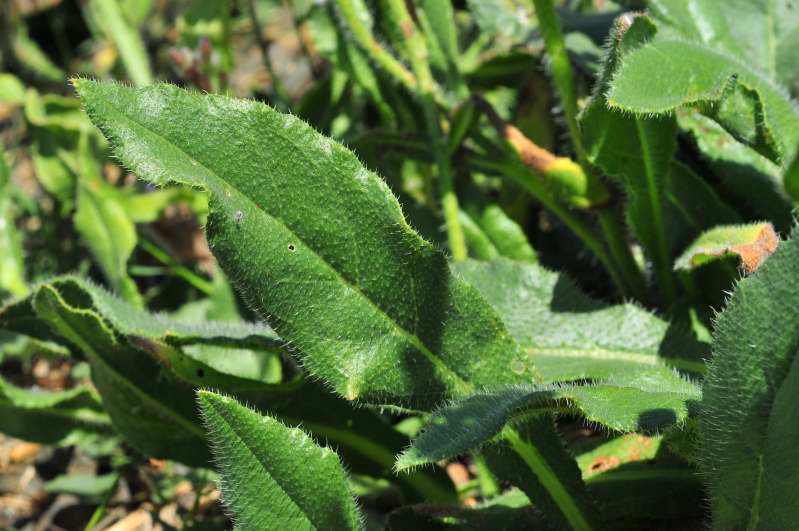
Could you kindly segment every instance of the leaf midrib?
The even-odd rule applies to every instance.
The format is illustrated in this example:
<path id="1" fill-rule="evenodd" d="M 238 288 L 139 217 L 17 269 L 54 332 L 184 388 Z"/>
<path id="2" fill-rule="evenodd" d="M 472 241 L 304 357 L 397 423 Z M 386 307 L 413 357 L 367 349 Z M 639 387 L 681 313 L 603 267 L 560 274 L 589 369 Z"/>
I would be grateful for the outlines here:
<path id="1" fill-rule="evenodd" d="M 706 369 L 704 363 L 677 357 L 667 357 L 654 354 L 647 354 L 619 349 L 609 349 L 601 347 L 584 348 L 568 346 L 563 347 L 525 346 L 525 353 L 534 356 L 539 355 L 545 357 L 588 358 L 596 360 L 625 361 L 654 366 L 670 365 L 686 370 L 703 373 Z"/>
<path id="2" fill-rule="evenodd" d="M 467 394 L 474 387 L 453 370 L 449 368 L 443 360 L 425 345 L 423 341 L 415 334 L 403 328 L 357 286 L 349 281 L 310 245 L 309 245 L 279 218 L 272 215 L 233 185 L 233 190 L 259 211 L 293 235 L 347 288 L 356 293 L 396 330 L 424 355 L 434 366 L 453 380 L 461 394 Z M 106 99 L 104 103 L 123 119 L 141 128 L 174 148 L 221 183 L 230 184 L 215 171 L 211 169 L 164 136 L 124 113 Z M 203 186 L 207 192 L 212 193 L 209 186 Z"/>

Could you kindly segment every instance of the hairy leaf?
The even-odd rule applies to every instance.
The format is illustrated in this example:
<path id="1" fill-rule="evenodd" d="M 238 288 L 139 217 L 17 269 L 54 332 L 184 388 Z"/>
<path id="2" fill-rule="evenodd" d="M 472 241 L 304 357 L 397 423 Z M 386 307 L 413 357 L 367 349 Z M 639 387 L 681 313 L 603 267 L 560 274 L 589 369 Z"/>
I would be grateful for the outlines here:
<path id="1" fill-rule="evenodd" d="M 622 432 L 655 430 L 671 424 L 683 422 L 687 417 L 691 402 L 698 401 L 701 395 L 698 386 L 685 380 L 668 368 L 648 368 L 618 374 L 614 377 L 583 385 L 537 385 L 517 386 L 481 392 L 444 408 L 435 413 L 430 423 L 409 449 L 398 458 L 396 467 L 400 470 L 452 457 L 477 448 L 498 434 L 506 424 L 516 417 L 530 412 L 561 411 L 576 413 L 586 418 L 589 422 Z"/>
<path id="2" fill-rule="evenodd" d="M 219 469 L 224 502 L 233 513 L 237 528 L 273 530 L 290 529 L 330 529 L 343 530 L 360 528 L 359 514 L 337 455 L 329 449 L 317 445 L 308 435 L 298 428 L 289 428 L 269 416 L 262 416 L 232 399 L 207 391 L 199 391 L 198 398 Z"/>
<path id="3" fill-rule="evenodd" d="M 795 472 L 799 463 L 795 442 L 795 394 L 799 372 L 795 369 L 799 329 L 796 325 L 799 320 L 799 239 L 795 237 L 780 245 L 776 252 L 752 275 L 743 279 L 736 287 L 727 306 L 717 319 L 712 358 L 705 383 L 700 419 L 700 461 L 709 490 L 715 529 L 790 529 L 799 526 L 796 505 L 797 480 Z"/>
<path id="4" fill-rule="evenodd" d="M 653 16 L 671 26 L 680 35 L 725 51 L 733 56 L 742 58 L 747 64 L 757 65 L 768 77 L 783 84 L 796 93 L 799 81 L 797 56 L 794 52 L 799 39 L 799 11 L 791 0 L 769 0 L 765 1 L 735 0 L 720 3 L 715 0 L 653 0 L 648 4 Z"/>
<path id="5" fill-rule="evenodd" d="M 175 181 L 205 188 L 210 194 L 209 241 L 227 274 L 283 338 L 295 345 L 302 354 L 304 366 L 347 398 L 380 403 L 393 402 L 426 409 L 448 396 L 462 396 L 475 386 L 522 381 L 534 377 L 507 370 L 520 352 L 498 317 L 472 287 L 451 275 L 444 255 L 408 227 L 397 202 L 381 179 L 362 167 L 350 151 L 320 135 L 292 116 L 281 114 L 259 103 L 216 96 L 199 96 L 165 84 L 136 90 L 117 85 L 80 80 L 74 81 L 89 114 L 114 145 L 116 154 L 138 175 L 157 184 Z"/>
<path id="6" fill-rule="evenodd" d="M 517 359 L 511 368 L 521 371 L 526 363 L 534 364 L 548 382 L 610 377 L 619 372 L 660 365 L 669 365 L 684 371 L 699 373 L 704 371 L 704 359 L 708 348 L 680 329 L 667 323 L 643 309 L 632 304 L 610 305 L 588 298 L 566 275 L 550 272 L 538 265 L 513 262 L 504 258 L 488 263 L 469 261 L 455 265 L 454 269 L 476 288 L 496 308 L 510 331 L 525 351 L 526 356 Z"/>
<path id="7" fill-rule="evenodd" d="M 744 225 L 726 226 L 717 227 L 702 234 L 675 262 L 675 269 L 688 269 L 702 265 L 710 261 L 728 256 L 738 256 L 746 273 L 753 273 L 775 251 L 779 243 L 779 238 L 771 224 L 767 222 Z"/>
<path id="8" fill-rule="evenodd" d="M 748 93 L 757 95 L 757 105 L 751 105 L 751 112 L 761 109 L 762 116 L 752 116 L 747 123 L 763 127 L 776 142 L 773 158 L 778 163 L 792 160 L 799 143 L 799 109 L 783 92 L 769 81 L 735 58 L 706 46 L 681 40 L 657 39 L 626 55 L 614 77 L 607 95 L 608 105 L 619 110 L 641 114 L 664 114 L 684 105 L 697 104 L 716 105 L 710 107 L 710 114 L 722 113 L 719 123 L 739 140 L 752 135 L 747 126 L 741 130 L 740 125 L 729 121 L 736 114 L 725 112 L 722 107 L 728 97 L 736 92 L 730 88 L 742 84 Z"/>

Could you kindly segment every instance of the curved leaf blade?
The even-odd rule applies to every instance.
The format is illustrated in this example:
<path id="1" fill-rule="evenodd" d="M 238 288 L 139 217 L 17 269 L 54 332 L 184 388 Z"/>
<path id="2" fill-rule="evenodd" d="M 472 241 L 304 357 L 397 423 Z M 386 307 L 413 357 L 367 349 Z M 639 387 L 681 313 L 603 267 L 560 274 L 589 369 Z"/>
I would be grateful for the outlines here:
<path id="1" fill-rule="evenodd" d="M 734 58 L 726 54 L 702 45 L 682 40 L 658 39 L 627 54 L 614 77 L 607 95 L 608 105 L 613 108 L 638 114 L 661 114 L 670 112 L 679 107 L 692 104 L 718 104 L 730 95 L 730 87 L 741 83 L 749 91 L 757 94 L 764 110 L 762 125 L 772 134 L 779 152 L 776 162 L 790 162 L 796 153 L 799 142 L 799 108 L 774 84 Z"/>
<path id="2" fill-rule="evenodd" d="M 564 411 L 580 414 L 590 422 L 620 432 L 651 431 L 685 421 L 693 402 L 698 402 L 701 396 L 699 387 L 666 368 L 650 368 L 621 374 L 606 380 L 584 385 L 535 385 L 515 386 L 476 394 L 437 411 L 426 429 L 397 460 L 396 467 L 401 470 L 453 457 L 478 448 L 495 436 L 516 416 L 547 411 Z"/>

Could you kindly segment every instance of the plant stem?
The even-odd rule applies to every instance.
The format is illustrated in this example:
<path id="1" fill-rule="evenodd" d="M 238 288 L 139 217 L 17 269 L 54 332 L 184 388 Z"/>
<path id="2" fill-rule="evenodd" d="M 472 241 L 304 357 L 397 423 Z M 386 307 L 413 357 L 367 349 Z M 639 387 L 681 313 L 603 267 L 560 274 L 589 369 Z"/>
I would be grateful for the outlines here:
<path id="1" fill-rule="evenodd" d="M 154 244 L 143 238 L 138 241 L 140 247 L 155 258 L 160 262 L 169 267 L 173 274 L 181 278 L 201 292 L 207 295 L 211 295 L 214 291 L 213 285 L 187 268 L 181 265 L 164 251 Z"/>
<path id="2" fill-rule="evenodd" d="M 578 162 L 584 166 L 585 156 L 577 123 L 577 99 L 571 65 L 566 48 L 558 16 L 555 11 L 553 0 L 533 0 L 535 9 L 547 54 L 550 58 L 552 77 L 561 101 L 572 142 Z"/>
<path id="3" fill-rule="evenodd" d="M 438 174 L 441 204 L 446 225 L 449 245 L 453 261 L 458 262 L 466 259 L 468 255 L 465 237 L 459 218 L 460 209 L 454 186 L 452 169 L 447 140 L 442 131 L 436 103 L 436 94 L 440 92 L 434 79 L 429 65 L 427 47 L 423 36 L 418 30 L 408 10 L 404 0 L 386 0 L 389 17 L 405 38 L 405 48 L 417 81 L 416 93 L 420 97 Z"/>
<path id="4" fill-rule="evenodd" d="M 275 99 L 276 106 L 282 110 L 288 110 L 290 102 L 291 101 L 280 79 L 276 74 L 269 54 L 270 44 L 264 37 L 258 17 L 256 0 L 248 0 L 248 10 L 250 19 L 253 26 L 253 33 L 261 52 L 264 65 L 270 76 L 273 94 Z"/>
<path id="5" fill-rule="evenodd" d="M 668 244 L 666 237 L 666 230 L 663 218 L 661 196 L 659 192 L 653 153 L 649 142 L 645 141 L 646 137 L 640 119 L 635 120 L 637 132 L 641 140 L 642 156 L 644 166 L 648 199 L 652 218 L 652 224 L 655 235 L 654 249 L 651 249 L 654 266 L 666 310 L 671 306 L 675 298 L 675 285 Z"/>
<path id="6" fill-rule="evenodd" d="M 563 485 L 544 457 L 534 445 L 530 444 L 521 437 L 517 431 L 507 425 L 502 433 L 504 438 L 508 441 L 515 452 L 521 457 L 534 473 L 558 506 L 566 519 L 575 531 L 591 531 L 592 527 L 573 499 L 565 489 Z"/>
<path id="7" fill-rule="evenodd" d="M 646 285 L 641 269 L 635 261 L 628 245 L 623 228 L 623 221 L 617 210 L 613 208 L 605 207 L 599 210 L 597 216 L 611 254 L 621 269 L 622 275 L 631 295 L 640 301 L 645 301 L 647 296 Z"/>
<path id="8" fill-rule="evenodd" d="M 390 54 L 374 37 L 371 30 L 372 21 L 368 9 L 362 0 L 334 0 L 341 18 L 345 21 L 355 40 L 363 49 L 372 60 L 393 78 L 412 92 L 416 92 L 417 86 L 417 81 L 414 75 L 399 61 Z"/>

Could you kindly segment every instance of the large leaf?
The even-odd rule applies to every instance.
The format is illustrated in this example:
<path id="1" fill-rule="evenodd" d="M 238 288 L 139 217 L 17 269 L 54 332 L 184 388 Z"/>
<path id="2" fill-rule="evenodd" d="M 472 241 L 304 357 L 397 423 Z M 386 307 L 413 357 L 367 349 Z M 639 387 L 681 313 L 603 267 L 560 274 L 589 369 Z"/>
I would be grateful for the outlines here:
<path id="1" fill-rule="evenodd" d="M 459 455 L 480 447 L 501 432 L 505 425 L 519 415 L 549 411 L 577 413 L 593 424 L 624 432 L 639 431 L 653 431 L 671 424 L 685 422 L 692 402 L 698 402 L 701 395 L 698 386 L 685 380 L 668 368 L 648 368 L 621 373 L 611 378 L 583 385 L 537 385 L 516 386 L 478 393 L 444 408 L 435 413 L 425 430 L 397 460 L 397 468 L 401 470 Z"/>
<path id="2" fill-rule="evenodd" d="M 380 178 L 363 168 L 352 152 L 320 135 L 292 116 L 281 114 L 259 103 L 216 96 L 199 96 L 165 84 L 136 90 L 117 85 L 78 80 L 74 82 L 89 114 L 115 147 L 116 154 L 138 175 L 157 184 L 175 181 L 207 189 L 211 197 L 207 232 L 212 249 L 233 282 L 284 338 L 302 353 L 304 366 L 347 398 L 380 403 L 391 402 L 428 409 L 447 396 L 463 396 L 476 386 L 527 381 L 536 373 L 508 370 L 520 351 L 495 313 L 469 285 L 450 274 L 445 256 L 409 228 L 394 197 Z"/>
<path id="3" fill-rule="evenodd" d="M 799 59 L 794 51 L 799 41 L 799 11 L 791 0 L 729 0 L 721 4 L 716 0 L 650 0 L 649 6 L 653 16 L 672 26 L 674 31 L 683 36 L 723 50 L 736 57 L 740 57 L 748 64 L 757 65 L 768 77 L 789 87 L 795 94 L 799 88 Z"/>
<path id="4" fill-rule="evenodd" d="M 794 237 L 780 245 L 776 252 L 752 275 L 743 279 L 736 287 L 727 306 L 717 319 L 712 358 L 704 385 L 700 421 L 700 459 L 709 490 L 715 529 L 791 529 L 799 527 L 799 514 L 796 510 L 799 485 L 795 403 L 799 374 L 796 369 L 799 338 L 799 252 L 799 238 Z"/>
<path id="5" fill-rule="evenodd" d="M 512 368 L 523 371 L 525 364 L 532 364 L 542 373 L 546 382 L 607 378 L 621 372 L 656 366 L 668 365 L 684 371 L 699 373 L 704 371 L 704 359 L 708 348 L 687 333 L 633 304 L 611 305 L 589 298 L 566 275 L 550 272 L 540 266 L 499 259 L 489 263 L 467 261 L 454 266 L 455 270 L 474 286 L 498 311 L 510 331 L 525 351 L 526 356 L 517 359 Z"/>
<path id="6" fill-rule="evenodd" d="M 298 428 L 288 428 L 270 416 L 263 416 L 227 397 L 206 391 L 199 391 L 198 398 L 219 469 L 224 502 L 233 513 L 237 529 L 257 529 L 270 530 L 293 529 L 314 530 L 318 529 L 353 530 L 360 528 L 360 517 L 346 479 L 346 475 L 336 454 L 331 450 L 317 445 L 308 435 Z"/>

